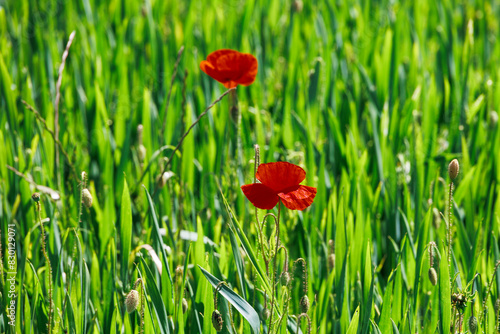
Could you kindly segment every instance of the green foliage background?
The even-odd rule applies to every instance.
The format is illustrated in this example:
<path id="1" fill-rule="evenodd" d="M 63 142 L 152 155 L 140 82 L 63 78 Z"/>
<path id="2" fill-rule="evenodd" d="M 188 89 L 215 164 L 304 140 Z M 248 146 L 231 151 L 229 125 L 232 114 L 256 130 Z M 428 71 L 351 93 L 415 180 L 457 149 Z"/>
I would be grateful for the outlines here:
<path id="1" fill-rule="evenodd" d="M 487 1 L 299 1 L 271 0 L 261 1 L 0 0 L 0 216 L 4 271 L 1 286 L 0 332 L 18 333 L 45 332 L 48 310 L 46 268 L 32 196 L 36 184 L 59 191 L 60 201 L 42 193 L 42 211 L 53 274 L 56 332 L 94 333 L 139 332 L 139 313 L 126 314 L 123 300 L 138 276 L 143 277 L 147 294 L 145 332 L 180 333 L 215 332 L 209 319 L 214 307 L 211 285 L 197 265 L 202 266 L 261 312 L 264 301 L 263 287 L 251 260 L 259 257 L 254 211 L 238 187 L 253 182 L 253 144 L 260 145 L 261 163 L 283 160 L 302 165 L 307 172 L 306 184 L 319 188 L 314 204 L 303 212 L 283 211 L 280 234 L 292 261 L 302 256 L 306 261 L 313 333 L 415 333 L 446 333 L 454 317 L 450 310 L 450 294 L 466 287 L 477 292 L 474 305 L 466 304 L 464 323 L 473 312 L 479 319 L 485 299 L 488 315 L 479 325 L 487 334 L 495 330 L 495 300 L 500 297 L 500 275 L 493 277 L 499 256 L 500 180 L 498 110 L 500 104 L 499 65 L 500 4 Z M 200 71 L 199 64 L 212 50 L 230 48 L 256 55 L 260 66 L 255 84 L 237 89 L 242 117 L 240 158 L 236 156 L 237 134 L 230 116 L 227 97 L 214 107 L 189 134 L 169 168 L 175 175 L 153 196 L 155 184 L 165 162 L 185 130 L 225 88 Z M 429 268 L 428 244 L 433 240 L 446 259 L 446 222 L 434 223 L 434 207 L 446 216 L 449 179 L 445 168 L 454 157 L 460 161 L 460 174 L 455 183 L 453 211 L 453 265 L 434 259 L 440 283 L 433 287 L 426 276 Z M 21 101 L 25 100 L 41 114 L 50 130 L 54 130 L 56 85 L 62 54 L 71 31 L 76 33 L 62 77 L 59 125 L 61 143 L 70 160 L 61 154 L 59 167 L 55 162 L 55 144 L 52 136 Z M 17 308 L 15 328 L 8 325 L 7 254 L 9 223 L 15 226 Z M 80 216 L 80 172 L 87 171 L 94 205 Z M 225 332 L 250 333 L 249 323 L 232 307 L 233 326 L 225 326 Z M 290 315 L 297 315 L 302 292 L 297 271 L 290 300 Z M 336 267 L 329 272 L 327 261 L 329 240 L 335 240 Z M 184 45 L 167 110 L 167 96 L 178 51 Z M 142 124 L 145 161 L 141 164 L 137 127 Z M 220 309 L 224 309 L 225 324 L 230 323 L 227 300 L 219 295 Z M 189 302 L 188 313 L 181 313 L 182 294 Z M 447 272 L 458 275 L 450 291 Z M 8 169 L 7 164 L 23 174 L 30 182 Z M 224 199 L 235 216 L 228 216 Z M 184 266 L 183 274 L 176 273 L 176 266 Z M 160 132 L 164 121 L 166 125 L 164 139 Z"/>

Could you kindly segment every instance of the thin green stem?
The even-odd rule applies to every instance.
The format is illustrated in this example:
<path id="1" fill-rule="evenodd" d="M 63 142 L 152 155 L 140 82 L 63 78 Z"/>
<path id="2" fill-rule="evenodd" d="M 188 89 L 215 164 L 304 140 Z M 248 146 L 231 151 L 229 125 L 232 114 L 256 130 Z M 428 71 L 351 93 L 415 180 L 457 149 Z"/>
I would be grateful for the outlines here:
<path id="1" fill-rule="evenodd" d="M 276 268 L 277 256 L 279 245 L 279 228 L 280 218 L 281 204 L 281 200 L 279 200 L 278 205 L 278 215 L 276 221 L 276 241 L 275 250 L 273 258 L 273 269 L 272 288 L 272 292 L 271 309 L 269 327 L 269 333 L 272 333 L 273 322 L 272 324 L 273 317 L 275 300 L 276 288 Z"/>
<path id="2" fill-rule="evenodd" d="M 41 206 L 39 202 L 36 203 L 36 208 L 38 221 L 40 225 L 41 231 L 41 237 L 42 251 L 48 267 L 47 277 L 49 286 L 48 292 L 49 296 L 49 308 L 47 329 L 49 334 L 53 333 L 52 332 L 52 317 L 53 309 L 52 286 L 52 270 L 50 260 L 47 253 L 46 248 L 45 234 L 43 224 L 41 218 Z"/>
<path id="3" fill-rule="evenodd" d="M 449 200 L 448 221 L 448 260 L 449 270 L 450 274 L 451 274 L 451 257 L 452 239 L 452 235 L 451 237 L 452 231 L 451 232 L 452 224 L 452 202 L 453 196 L 452 198 L 453 186 L 453 182 L 450 183 L 449 192 Z M 451 280 L 452 275 L 450 275 L 450 280 Z"/>

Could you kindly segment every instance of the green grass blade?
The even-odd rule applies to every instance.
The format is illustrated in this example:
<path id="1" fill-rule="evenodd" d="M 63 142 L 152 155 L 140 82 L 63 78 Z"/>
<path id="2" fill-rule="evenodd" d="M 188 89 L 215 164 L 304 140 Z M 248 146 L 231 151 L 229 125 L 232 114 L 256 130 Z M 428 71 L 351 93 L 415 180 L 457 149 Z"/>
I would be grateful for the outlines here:
<path id="1" fill-rule="evenodd" d="M 258 315 L 254 308 L 245 300 L 224 284 L 219 284 L 222 282 L 207 271 L 198 265 L 205 277 L 215 289 L 219 289 L 219 292 L 228 302 L 232 304 L 235 309 L 248 321 L 254 334 L 258 334 L 260 331 L 260 320 Z"/>

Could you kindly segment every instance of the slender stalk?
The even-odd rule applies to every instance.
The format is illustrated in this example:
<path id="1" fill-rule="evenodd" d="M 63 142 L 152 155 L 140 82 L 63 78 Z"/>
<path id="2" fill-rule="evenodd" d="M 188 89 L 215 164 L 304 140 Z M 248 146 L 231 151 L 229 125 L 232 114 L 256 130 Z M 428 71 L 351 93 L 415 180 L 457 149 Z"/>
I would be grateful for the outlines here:
<path id="1" fill-rule="evenodd" d="M 272 333 L 273 322 L 272 324 L 274 306 L 275 302 L 276 278 L 276 268 L 277 256 L 279 245 L 279 226 L 280 218 L 281 204 L 281 200 L 279 200 L 278 205 L 278 214 L 276 222 L 276 242 L 274 255 L 273 260 L 273 269 L 272 290 L 272 294 L 271 309 L 269 327 L 269 333 Z"/>
<path id="2" fill-rule="evenodd" d="M 486 305 L 488 297 L 490 293 L 493 282 L 494 279 L 497 272 L 497 270 L 500 265 L 500 261 L 497 261 L 491 278 L 489 282 L 488 288 L 483 301 L 482 306 L 482 312 L 481 317 L 485 317 L 486 315 Z"/>
<path id="3" fill-rule="evenodd" d="M 56 85 L 56 95 L 54 109 L 54 132 L 55 138 L 59 139 L 59 104 L 61 96 L 60 90 L 62 83 L 62 77 L 63 71 L 65 67 L 66 60 L 68 56 L 70 48 L 76 33 L 74 30 L 70 35 L 64 52 L 63 52 L 61 64 L 58 70 L 58 79 Z M 59 152 L 59 148 L 57 142 L 54 143 L 55 157 L 55 174 L 59 185 L 60 181 L 59 164 L 60 163 Z"/>
<path id="4" fill-rule="evenodd" d="M 236 89 L 237 88 L 233 88 L 229 89 L 225 92 L 217 99 L 210 105 L 205 109 L 203 113 L 201 113 L 195 121 L 182 136 L 179 142 L 172 152 L 170 156 L 166 162 L 164 167 L 161 173 L 159 174 L 162 175 L 166 172 L 172 161 L 174 154 L 178 151 L 187 135 L 188 135 L 192 128 L 198 124 L 202 117 L 206 115 L 210 109 L 223 99 L 222 98 L 232 91 Z M 155 189 L 152 197 L 154 198 L 159 188 L 160 179 L 156 183 Z"/>
<path id="5" fill-rule="evenodd" d="M 41 207 L 40 202 L 36 202 L 36 207 L 38 222 L 40 225 L 41 233 L 41 237 L 42 251 L 48 267 L 47 277 L 49 286 L 48 292 L 49 296 L 49 308 L 47 329 L 49 334 L 53 333 L 52 332 L 53 308 L 52 285 L 52 270 L 50 260 L 47 253 L 46 249 L 45 234 L 43 225 L 41 217 Z"/>
<path id="6" fill-rule="evenodd" d="M 64 149 L 62 144 L 56 136 L 56 134 L 50 129 L 49 129 L 45 120 L 35 108 L 22 99 L 21 101 L 25 106 L 28 110 L 32 111 L 37 119 L 43 124 L 45 130 L 48 131 L 51 136 L 58 146 L 60 151 L 62 152 L 65 157 L 73 175 L 76 179 L 78 178 L 75 167 L 74 167 L 68 154 Z"/>
<path id="7" fill-rule="evenodd" d="M 450 281 L 452 276 L 451 273 L 451 257 L 452 239 L 452 235 L 451 237 L 452 231 L 451 232 L 452 224 L 452 206 L 453 194 L 452 196 L 453 190 L 453 183 L 451 180 L 449 188 L 449 201 L 448 222 L 448 261 L 450 276 Z"/>
<path id="8" fill-rule="evenodd" d="M 167 96 L 167 100 L 165 108 L 163 125 L 162 126 L 160 138 L 161 138 L 161 145 L 165 144 L 164 143 L 164 134 L 166 126 L 166 122 L 167 118 L 169 104 L 174 81 L 176 76 L 181 57 L 184 50 L 184 46 L 181 46 L 181 47 L 178 52 L 176 62 L 174 66 L 174 70 L 171 78 L 169 91 Z"/>

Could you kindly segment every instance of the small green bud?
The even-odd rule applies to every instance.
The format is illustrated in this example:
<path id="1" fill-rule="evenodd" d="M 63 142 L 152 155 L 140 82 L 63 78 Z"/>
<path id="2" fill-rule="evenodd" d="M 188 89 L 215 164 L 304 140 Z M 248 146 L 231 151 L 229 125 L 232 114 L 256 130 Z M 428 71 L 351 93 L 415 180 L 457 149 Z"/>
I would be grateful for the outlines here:
<path id="1" fill-rule="evenodd" d="M 264 321 L 265 319 L 265 321 L 269 319 L 271 312 L 267 307 L 265 308 L 264 308 L 262 312 L 262 317 Z"/>
<path id="2" fill-rule="evenodd" d="M 32 198 L 33 201 L 37 203 L 39 202 L 40 198 L 40 194 L 36 192 L 37 193 L 33 193 Z"/>
<path id="3" fill-rule="evenodd" d="M 432 285 L 435 286 L 436 286 L 437 282 L 437 273 L 435 269 L 431 267 L 428 272 L 429 279 Z"/>
<path id="4" fill-rule="evenodd" d="M 300 303 L 300 307 L 301 313 L 307 313 L 309 309 L 310 305 L 310 303 L 307 295 L 305 295 L 301 298 Z"/>
<path id="5" fill-rule="evenodd" d="M 214 329 L 218 332 L 220 332 L 222 330 L 223 326 L 223 320 L 221 315 L 219 311 L 218 310 L 214 310 L 212 314 L 212 322 Z"/>
<path id="6" fill-rule="evenodd" d="M 280 277 L 280 281 L 282 286 L 286 286 L 290 283 L 291 277 L 290 279 L 290 275 L 287 271 L 283 271 Z"/>
<path id="7" fill-rule="evenodd" d="M 469 329 L 471 334 L 476 334 L 477 332 L 478 326 L 478 322 L 476 317 L 475 316 L 471 316 L 469 319 L 468 323 L 469 325 Z"/>
<path id="8" fill-rule="evenodd" d="M 131 290 L 127 296 L 125 302 L 126 310 L 129 314 L 136 310 L 139 304 L 139 294 L 137 290 Z"/>
<path id="9" fill-rule="evenodd" d="M 330 254 L 327 259 L 328 263 L 328 268 L 331 272 L 335 266 L 335 254 Z"/>
<path id="10" fill-rule="evenodd" d="M 450 179 L 453 181 L 457 176 L 459 172 L 459 163 L 457 159 L 453 159 L 450 163 L 448 167 L 448 171 Z"/>

